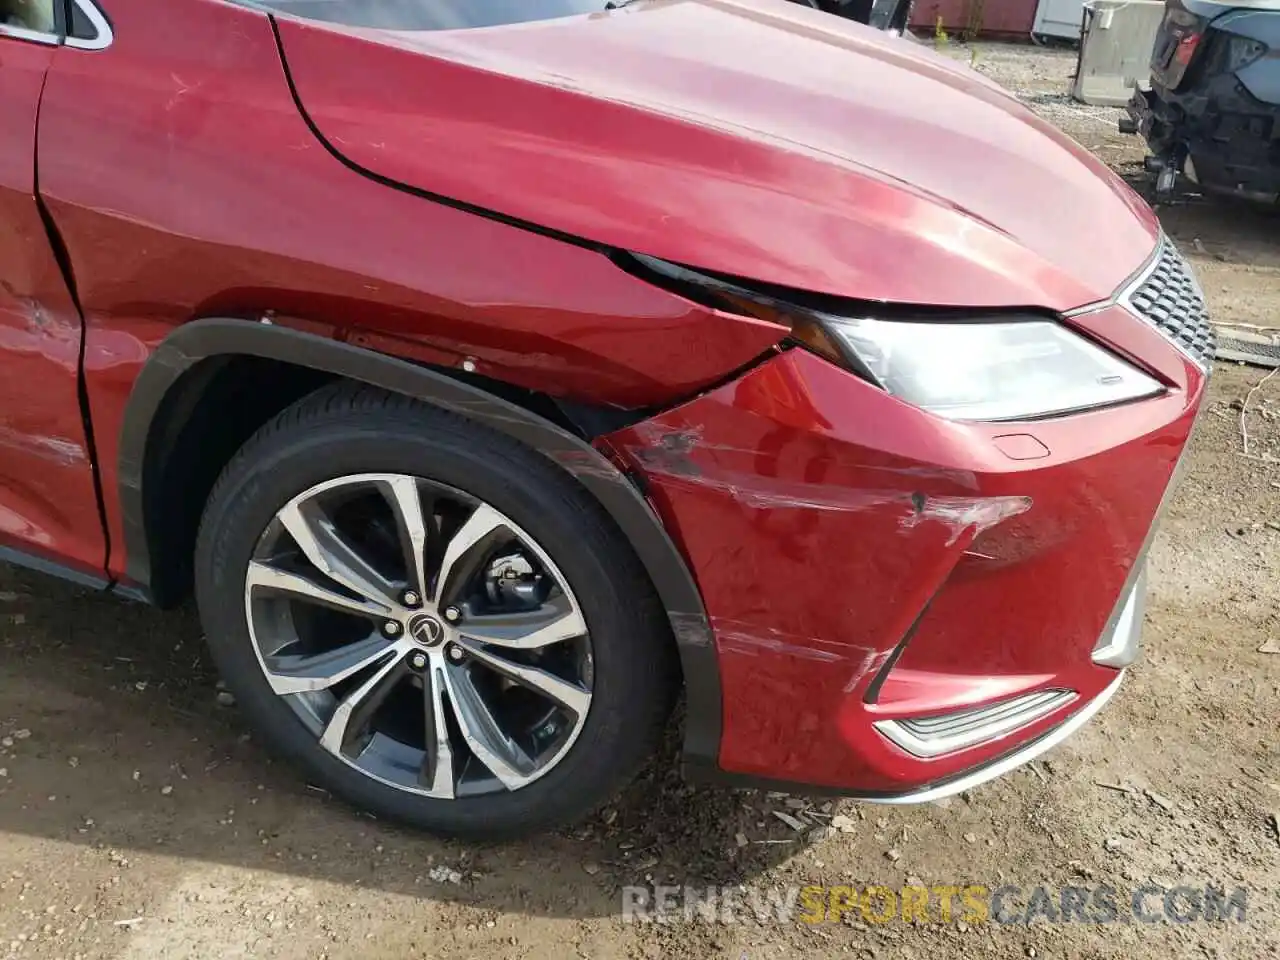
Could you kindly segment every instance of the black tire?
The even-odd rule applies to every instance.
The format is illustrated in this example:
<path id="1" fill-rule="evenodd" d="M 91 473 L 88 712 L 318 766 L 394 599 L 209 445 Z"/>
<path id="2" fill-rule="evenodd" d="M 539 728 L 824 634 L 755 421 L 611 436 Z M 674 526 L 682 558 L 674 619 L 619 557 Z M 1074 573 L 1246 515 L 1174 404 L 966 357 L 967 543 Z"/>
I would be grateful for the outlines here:
<path id="1" fill-rule="evenodd" d="M 254 730 L 274 752 L 297 763 L 311 779 L 362 809 L 441 834 L 474 839 L 507 839 L 579 820 L 613 796 L 656 749 L 674 700 L 678 678 L 673 641 L 665 614 L 637 557 L 596 501 L 577 483 L 536 452 L 503 435 L 425 403 L 344 382 L 323 389 L 298 402 L 258 431 L 225 467 L 206 505 L 196 546 L 195 579 L 200 615 L 215 663 Z M 484 501 L 514 520 L 543 546 L 572 586 L 590 632 L 594 665 L 591 705 L 580 735 L 552 770 L 520 789 L 453 800 L 425 797 L 376 781 L 323 749 L 291 707 L 272 691 L 252 646 L 243 600 L 247 567 L 259 538 L 277 511 L 297 494 L 329 479 L 367 472 L 407 473 L 446 484 Z"/>

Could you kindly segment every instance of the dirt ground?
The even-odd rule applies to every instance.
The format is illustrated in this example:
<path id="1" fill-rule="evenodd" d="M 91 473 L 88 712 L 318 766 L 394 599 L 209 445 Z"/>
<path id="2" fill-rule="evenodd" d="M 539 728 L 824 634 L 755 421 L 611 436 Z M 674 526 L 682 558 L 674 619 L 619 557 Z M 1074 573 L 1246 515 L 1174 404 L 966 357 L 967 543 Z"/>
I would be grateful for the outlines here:
<path id="1" fill-rule="evenodd" d="M 1186 475 L 1154 547 L 1144 656 L 1106 711 L 1046 759 L 960 798 L 921 807 L 787 805 L 786 798 L 687 787 L 667 755 L 614 807 L 576 831 L 505 847 L 469 846 L 432 839 L 364 818 L 270 762 L 230 708 L 221 707 L 193 613 L 163 615 L 7 567 L 0 574 L 0 958 L 529 958 L 986 957 L 1261 958 L 1280 951 L 1280 745 L 1280 467 L 1242 456 L 1241 404 L 1266 371 L 1219 363 Z M 620 920 L 621 886 L 648 882 L 739 884 L 766 893 L 806 884 L 1112 885 L 1123 893 L 1143 884 L 1244 887 L 1248 896 L 1245 923 L 864 923 L 857 913 L 834 925 L 787 922 L 628 924 Z M 1280 314 L 1280 215 L 1192 198 L 1160 210 L 1167 229 L 1194 261 L 1218 319 L 1265 324 Z M 1025 95 L 1034 106 L 1143 187 L 1139 143 L 1114 131 L 1115 111 L 1069 106 L 1063 99 L 1074 55 L 1032 48 L 981 46 L 949 50 Z M 1279 375 L 1251 395 L 1246 420 L 1255 454 L 1280 456 Z M 801 835 L 772 814 L 776 809 L 819 827 Z"/>

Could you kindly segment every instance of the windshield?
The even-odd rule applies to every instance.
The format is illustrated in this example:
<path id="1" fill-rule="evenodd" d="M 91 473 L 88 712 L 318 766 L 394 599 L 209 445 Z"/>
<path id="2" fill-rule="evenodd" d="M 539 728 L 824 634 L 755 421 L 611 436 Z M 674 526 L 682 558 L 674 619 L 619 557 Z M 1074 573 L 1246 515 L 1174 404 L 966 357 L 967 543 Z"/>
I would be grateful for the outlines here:
<path id="1" fill-rule="evenodd" d="M 398 30 L 438 30 L 483 27 L 555 18 L 600 11 L 606 8 L 606 0 L 265 0 L 263 6 L 296 16 L 354 26 Z"/>

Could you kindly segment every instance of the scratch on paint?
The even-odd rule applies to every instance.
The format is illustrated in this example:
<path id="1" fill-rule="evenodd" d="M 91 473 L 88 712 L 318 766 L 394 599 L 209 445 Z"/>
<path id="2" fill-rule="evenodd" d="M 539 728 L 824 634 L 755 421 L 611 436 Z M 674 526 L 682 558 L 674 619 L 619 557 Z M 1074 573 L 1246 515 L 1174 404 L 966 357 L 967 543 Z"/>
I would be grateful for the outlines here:
<path id="1" fill-rule="evenodd" d="M 165 111 L 169 112 L 179 107 L 184 96 L 194 91 L 198 91 L 203 85 L 203 81 L 193 84 L 189 84 L 176 73 L 171 73 L 172 93 L 165 106 Z"/>
<path id="2" fill-rule="evenodd" d="M 883 650 L 867 649 L 864 657 L 858 668 L 849 679 L 844 688 L 846 694 L 853 693 L 864 678 L 877 674 L 892 655 L 895 648 L 891 647 Z"/>
<path id="3" fill-rule="evenodd" d="M 846 693 L 856 690 L 864 679 L 878 672 L 892 652 L 892 648 L 879 650 L 861 645 L 843 644 L 815 637 L 806 637 L 754 623 L 717 618 L 712 621 L 720 650 L 751 656 L 766 652 L 832 665 L 844 665 L 843 669 L 852 668 L 842 688 Z"/>
<path id="4" fill-rule="evenodd" d="M 87 460 L 84 448 L 76 442 L 58 437 L 21 434 L 9 428 L 0 427 L 0 446 L 37 455 L 67 467 Z"/>
<path id="5" fill-rule="evenodd" d="M 864 660 L 868 654 L 874 655 L 874 651 L 858 646 L 840 644 L 819 638 L 787 633 L 778 629 L 744 621 L 715 618 L 713 622 L 714 633 L 721 648 L 751 654 L 762 651 L 785 654 L 804 659 L 831 663 L 850 659 L 850 653 L 860 654 Z"/>
<path id="6" fill-rule="evenodd" d="M 910 529 L 926 521 L 936 521 L 947 525 L 952 533 L 946 544 L 952 545 L 971 527 L 975 535 L 1010 517 L 1023 513 L 1032 506 L 1031 498 L 1022 496 L 971 497 L 929 496 L 922 493 L 887 489 L 872 489 L 752 476 L 694 474 L 688 469 L 670 469 L 670 464 L 641 457 L 651 472 L 677 482 L 723 491 L 745 506 L 757 509 L 802 509 L 845 512 L 858 512 L 886 506 L 900 506 L 903 514 L 899 522 L 904 529 Z"/>
<path id="7" fill-rule="evenodd" d="M 938 496 L 923 498 L 923 504 L 916 500 L 917 510 L 900 522 L 903 529 L 910 529 L 927 520 L 938 521 L 950 526 L 951 536 L 946 545 L 951 546 L 966 532 L 972 530 L 975 537 L 1006 519 L 1026 512 L 1032 505 L 1032 498 L 1024 496 L 1000 496 L 983 498 Z"/>
<path id="8" fill-rule="evenodd" d="M 629 446 L 628 451 L 647 467 L 655 472 L 681 476 L 698 476 L 703 471 L 690 455 L 696 446 L 701 446 L 702 427 L 681 430 L 665 429 L 649 424 L 641 424 L 634 429 L 646 440 L 647 446 Z"/>
<path id="9" fill-rule="evenodd" d="M 800 481 L 788 481 L 752 476 L 746 484 L 704 475 L 690 481 L 698 486 L 725 491 L 734 499 L 746 506 L 759 509 L 809 509 L 831 511 L 854 512 L 893 503 L 910 504 L 910 495 L 893 491 L 860 489 L 850 487 L 828 486 Z"/>
<path id="10" fill-rule="evenodd" d="M 641 464 L 647 472 L 725 491 L 745 505 L 760 508 L 798 508 L 848 511 L 900 502 L 916 502 L 924 497 L 919 493 L 910 494 L 885 486 L 877 488 L 830 484 L 812 481 L 771 478 L 758 473 L 727 469 L 716 461 L 727 458 L 755 464 L 759 459 L 762 451 L 711 443 L 704 438 L 702 425 L 674 429 L 649 423 L 635 425 L 634 432 L 644 440 L 643 444 L 626 444 L 621 449 Z M 951 483 L 966 489 L 976 489 L 977 483 L 973 472 L 921 465 L 897 467 L 846 463 L 840 466 L 847 470 L 861 470 L 905 483 L 907 479 Z M 701 459 L 694 459 L 694 453 L 709 454 Z"/>

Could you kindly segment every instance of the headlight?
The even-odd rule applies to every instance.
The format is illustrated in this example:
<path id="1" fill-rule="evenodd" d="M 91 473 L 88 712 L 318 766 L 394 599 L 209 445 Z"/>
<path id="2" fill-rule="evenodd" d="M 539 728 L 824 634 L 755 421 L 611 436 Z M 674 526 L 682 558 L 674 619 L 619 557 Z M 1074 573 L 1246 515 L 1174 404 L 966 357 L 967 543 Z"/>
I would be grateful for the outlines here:
<path id="1" fill-rule="evenodd" d="M 1054 322 L 1041 320 L 953 322 L 899 321 L 823 316 L 818 318 L 827 332 L 860 361 L 878 384 L 892 394 L 939 415 L 963 420 L 1008 420 L 1047 416 L 1118 403 L 1161 393 L 1161 385 L 1116 356 Z"/>
<path id="2" fill-rule="evenodd" d="M 985 421 L 1041 418 L 1134 400 L 1163 393 L 1163 386 L 1119 357 L 1056 322 L 1031 316 L 1006 319 L 996 316 L 957 317 L 956 313 L 907 319 L 852 316 L 853 305 L 837 314 L 831 310 L 833 298 L 807 295 L 772 288 L 752 289 L 736 278 L 713 276 L 643 255 L 628 254 L 618 264 L 677 293 L 716 308 L 790 325 L 793 338 L 812 350 L 846 366 L 888 392 L 933 413 L 953 419 Z"/>

